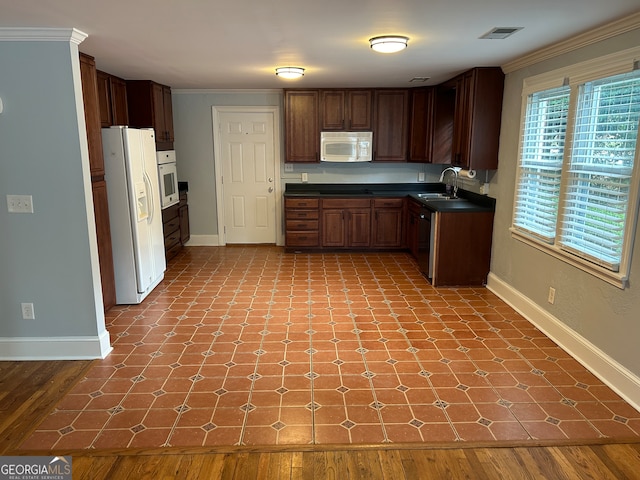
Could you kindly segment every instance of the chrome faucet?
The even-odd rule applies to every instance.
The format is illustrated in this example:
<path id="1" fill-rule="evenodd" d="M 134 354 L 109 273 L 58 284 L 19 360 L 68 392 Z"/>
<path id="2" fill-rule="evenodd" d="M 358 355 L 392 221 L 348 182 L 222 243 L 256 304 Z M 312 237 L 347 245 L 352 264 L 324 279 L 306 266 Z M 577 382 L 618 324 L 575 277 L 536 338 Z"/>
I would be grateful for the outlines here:
<path id="1" fill-rule="evenodd" d="M 439 181 L 443 182 L 446 173 L 449 172 L 454 172 L 453 191 L 453 197 L 451 198 L 457 198 L 458 184 L 458 176 L 459 172 L 461 169 L 461 167 L 448 167 L 442 171 Z"/>

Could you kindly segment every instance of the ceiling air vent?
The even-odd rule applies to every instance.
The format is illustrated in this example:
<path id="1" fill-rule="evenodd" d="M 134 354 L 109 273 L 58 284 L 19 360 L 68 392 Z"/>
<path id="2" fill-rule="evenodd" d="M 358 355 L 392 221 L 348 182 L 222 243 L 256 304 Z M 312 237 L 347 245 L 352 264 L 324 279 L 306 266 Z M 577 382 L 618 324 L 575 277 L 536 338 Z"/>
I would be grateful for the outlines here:
<path id="1" fill-rule="evenodd" d="M 418 77 L 414 77 L 410 80 L 408 81 L 411 83 L 422 83 L 427 81 L 431 78 L 430 77 L 422 76 L 416 76 Z"/>
<path id="2" fill-rule="evenodd" d="M 524 27 L 496 27 L 491 30 L 478 38 L 483 39 L 504 39 L 510 36 L 516 32 L 522 29 Z"/>

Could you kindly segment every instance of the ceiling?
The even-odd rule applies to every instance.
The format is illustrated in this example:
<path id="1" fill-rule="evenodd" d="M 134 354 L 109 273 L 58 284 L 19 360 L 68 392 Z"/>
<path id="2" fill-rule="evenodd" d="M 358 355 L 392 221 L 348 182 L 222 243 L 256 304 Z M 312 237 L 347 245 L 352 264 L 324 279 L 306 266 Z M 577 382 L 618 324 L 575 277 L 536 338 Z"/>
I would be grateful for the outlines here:
<path id="1" fill-rule="evenodd" d="M 80 50 L 95 57 L 98 68 L 126 79 L 149 79 L 180 89 L 265 89 L 289 87 L 401 87 L 437 84 L 473 66 L 501 65 L 528 53 L 639 11 L 638 0 L 273 0 L 18 0 L 0 0 L 0 27 L 74 27 L 90 35 L 80 46 Z M 410 37 L 408 49 L 396 54 L 380 54 L 369 49 L 368 38 L 383 34 L 398 34 Z M 305 77 L 296 81 L 279 79 L 273 72 L 276 66 L 300 66 L 306 68 Z M 504 40 L 478 39 L 494 27 L 524 27 L 519 32 Z M 426 83 L 408 82 L 415 77 L 431 77 Z"/>

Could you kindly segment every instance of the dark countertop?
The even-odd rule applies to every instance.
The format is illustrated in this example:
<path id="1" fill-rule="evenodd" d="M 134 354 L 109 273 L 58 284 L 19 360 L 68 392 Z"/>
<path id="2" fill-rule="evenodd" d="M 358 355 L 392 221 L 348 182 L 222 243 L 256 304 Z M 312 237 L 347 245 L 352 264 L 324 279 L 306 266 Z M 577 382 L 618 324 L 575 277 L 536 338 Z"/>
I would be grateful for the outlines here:
<path id="1" fill-rule="evenodd" d="M 490 197 L 463 190 L 458 190 L 458 196 L 465 200 L 436 200 L 432 199 L 426 200 L 419 197 L 418 193 L 444 193 L 446 185 L 439 183 L 399 184 L 285 184 L 285 197 L 351 197 L 357 198 L 390 197 L 400 197 L 407 196 L 420 203 L 428 210 L 436 212 L 478 212 L 495 210 L 495 199 Z"/>

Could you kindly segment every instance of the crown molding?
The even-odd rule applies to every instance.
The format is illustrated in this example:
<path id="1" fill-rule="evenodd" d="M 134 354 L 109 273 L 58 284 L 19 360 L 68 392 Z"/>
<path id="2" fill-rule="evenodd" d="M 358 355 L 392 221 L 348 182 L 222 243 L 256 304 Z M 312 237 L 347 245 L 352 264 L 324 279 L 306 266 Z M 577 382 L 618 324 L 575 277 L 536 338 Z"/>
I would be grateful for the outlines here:
<path id="1" fill-rule="evenodd" d="M 533 65 L 540 62 L 581 48 L 607 39 L 640 28 L 640 11 L 613 22 L 575 36 L 568 39 L 538 50 L 503 65 L 502 68 L 505 74 Z"/>
<path id="2" fill-rule="evenodd" d="M 172 94 L 236 94 L 234 93 L 243 94 L 267 94 L 282 93 L 284 89 L 276 89 L 278 88 L 270 89 L 201 89 L 203 88 L 192 89 L 184 88 L 180 89 L 176 89 L 172 88 Z"/>
<path id="3" fill-rule="evenodd" d="M 84 41 L 89 35 L 75 28 L 49 28 L 13 27 L 7 27 L 5 28 L 0 28 L 0 41 L 43 41 L 54 42 L 56 41 L 73 43 L 78 45 Z"/>

